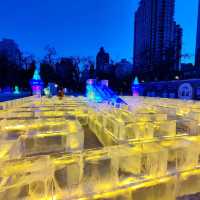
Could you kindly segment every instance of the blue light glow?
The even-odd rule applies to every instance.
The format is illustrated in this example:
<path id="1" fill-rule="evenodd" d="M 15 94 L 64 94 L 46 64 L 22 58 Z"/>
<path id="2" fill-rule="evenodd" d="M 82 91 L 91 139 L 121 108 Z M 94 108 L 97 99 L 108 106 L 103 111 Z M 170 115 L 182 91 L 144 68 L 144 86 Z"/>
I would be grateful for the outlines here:
<path id="1" fill-rule="evenodd" d="M 98 102 L 99 103 L 104 101 L 109 103 L 115 106 L 115 105 L 120 104 L 126 104 L 123 100 L 114 93 L 107 85 L 105 81 L 105 79 L 103 82 L 99 83 L 96 82 L 96 80 L 93 80 L 91 79 L 87 81 L 86 91 L 86 95 L 89 100 L 94 102 Z"/>
<path id="2" fill-rule="evenodd" d="M 139 85 L 139 80 L 137 76 L 136 76 L 133 83 L 135 85 Z"/>

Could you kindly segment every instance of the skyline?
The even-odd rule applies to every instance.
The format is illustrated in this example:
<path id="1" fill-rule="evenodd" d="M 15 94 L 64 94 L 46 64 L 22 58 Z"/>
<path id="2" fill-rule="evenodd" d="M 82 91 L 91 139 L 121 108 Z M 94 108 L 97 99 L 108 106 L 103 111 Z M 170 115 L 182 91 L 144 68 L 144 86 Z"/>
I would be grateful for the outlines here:
<path id="1" fill-rule="evenodd" d="M 89 0 L 74 2 L 67 0 L 61 0 L 57 1 L 53 0 L 47 0 L 41 1 L 37 0 L 28 2 L 24 0 L 9 0 L 2 3 L 2 11 L 0 14 L 1 21 L 0 22 L 0 38 L 10 38 L 15 40 L 18 44 L 22 51 L 32 53 L 38 57 L 42 57 L 44 54 L 44 47 L 48 44 L 55 47 L 58 53 L 58 56 L 91 56 L 95 58 L 100 46 L 104 46 L 107 52 L 111 54 L 111 59 L 118 61 L 122 58 L 126 58 L 132 62 L 133 45 L 134 14 L 138 6 L 139 1 L 133 0 L 126 0 L 126 2 L 119 0 L 114 1 L 112 0 Z M 188 53 L 194 56 L 190 59 L 186 60 L 185 62 L 194 62 L 194 57 L 196 41 L 197 13 L 197 0 L 192 0 L 190 4 L 182 2 L 189 2 L 185 0 L 176 0 L 176 5 L 175 18 L 178 24 L 182 25 L 183 31 L 183 54 Z"/>

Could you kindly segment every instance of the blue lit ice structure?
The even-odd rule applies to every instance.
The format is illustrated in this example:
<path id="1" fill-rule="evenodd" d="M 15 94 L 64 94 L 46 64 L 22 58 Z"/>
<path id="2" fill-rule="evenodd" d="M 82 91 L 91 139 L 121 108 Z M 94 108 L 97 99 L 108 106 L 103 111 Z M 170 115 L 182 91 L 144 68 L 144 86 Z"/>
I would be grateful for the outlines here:
<path id="1" fill-rule="evenodd" d="M 132 92 L 133 96 L 136 96 L 134 97 L 139 96 L 139 90 L 140 84 L 137 76 L 136 76 L 132 84 Z"/>
<path id="2" fill-rule="evenodd" d="M 49 87 L 48 87 L 44 88 L 43 92 L 44 90 L 44 95 L 49 98 L 53 96 L 52 95 Z"/>
<path id="3" fill-rule="evenodd" d="M 100 94 L 97 88 L 96 87 L 96 80 L 92 79 L 90 79 L 87 81 L 86 88 L 86 95 L 89 100 L 93 102 L 103 102 L 103 99 Z"/>
<path id="4" fill-rule="evenodd" d="M 121 104 L 126 104 L 119 96 L 108 87 L 108 81 L 104 80 L 102 82 L 101 80 L 100 89 L 101 93 L 103 94 L 104 98 L 107 102 L 112 104 L 113 105 L 117 107 Z"/>
<path id="5" fill-rule="evenodd" d="M 30 80 L 30 84 L 31 86 L 33 95 L 36 95 L 41 96 L 44 84 L 42 80 L 41 79 L 40 74 L 40 70 L 39 66 L 37 67 L 36 68 L 34 72 L 33 78 Z"/>
<path id="6" fill-rule="evenodd" d="M 51 96 L 52 95 L 53 96 L 57 95 L 58 89 L 58 85 L 55 83 L 48 83 L 48 86 L 47 87 L 49 88 Z"/>
<path id="7" fill-rule="evenodd" d="M 87 98 L 91 101 L 100 103 L 101 102 L 107 102 L 115 106 L 117 106 L 121 104 L 126 104 L 123 100 L 112 91 L 108 86 L 108 81 L 106 80 L 100 81 L 102 82 L 97 82 L 97 81 L 93 79 L 89 79 L 87 82 L 86 90 L 86 94 Z"/>

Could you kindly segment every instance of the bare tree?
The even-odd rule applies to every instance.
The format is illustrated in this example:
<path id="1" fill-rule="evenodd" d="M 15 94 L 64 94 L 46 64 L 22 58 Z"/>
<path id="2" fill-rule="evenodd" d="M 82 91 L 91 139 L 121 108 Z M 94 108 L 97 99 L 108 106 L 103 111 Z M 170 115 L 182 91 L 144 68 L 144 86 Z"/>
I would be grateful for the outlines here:
<path id="1" fill-rule="evenodd" d="M 46 51 L 46 55 L 45 58 L 44 58 L 48 65 L 49 64 L 51 65 L 55 63 L 55 57 L 57 53 L 55 48 L 49 45 L 48 45 L 43 49 Z"/>
<path id="2" fill-rule="evenodd" d="M 33 54 L 25 53 L 22 55 L 22 62 L 23 68 L 27 71 L 29 68 L 35 61 L 36 60 L 34 55 Z"/>

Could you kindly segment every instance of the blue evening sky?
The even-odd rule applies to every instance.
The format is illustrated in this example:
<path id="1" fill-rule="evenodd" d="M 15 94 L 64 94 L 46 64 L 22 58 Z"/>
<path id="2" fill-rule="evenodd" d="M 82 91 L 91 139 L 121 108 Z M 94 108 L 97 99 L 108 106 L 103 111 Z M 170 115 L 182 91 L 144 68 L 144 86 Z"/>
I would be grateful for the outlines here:
<path id="1" fill-rule="evenodd" d="M 59 56 L 65 55 L 68 56 L 95 56 L 100 46 L 104 46 L 114 60 L 118 60 L 122 58 L 132 59 L 133 49 L 133 30 L 134 12 L 136 9 L 138 4 L 138 0 L 0 0 L 0 38 L 13 38 L 19 45 L 23 51 L 32 53 L 38 57 L 44 56 L 44 47 L 49 44 L 55 47 Z M 197 16 L 197 0 L 176 0 L 176 21 L 181 24 L 184 29 L 183 53 L 188 53 L 194 56 L 195 47 Z M 183 62 L 193 62 L 194 57 L 190 58 Z"/>

